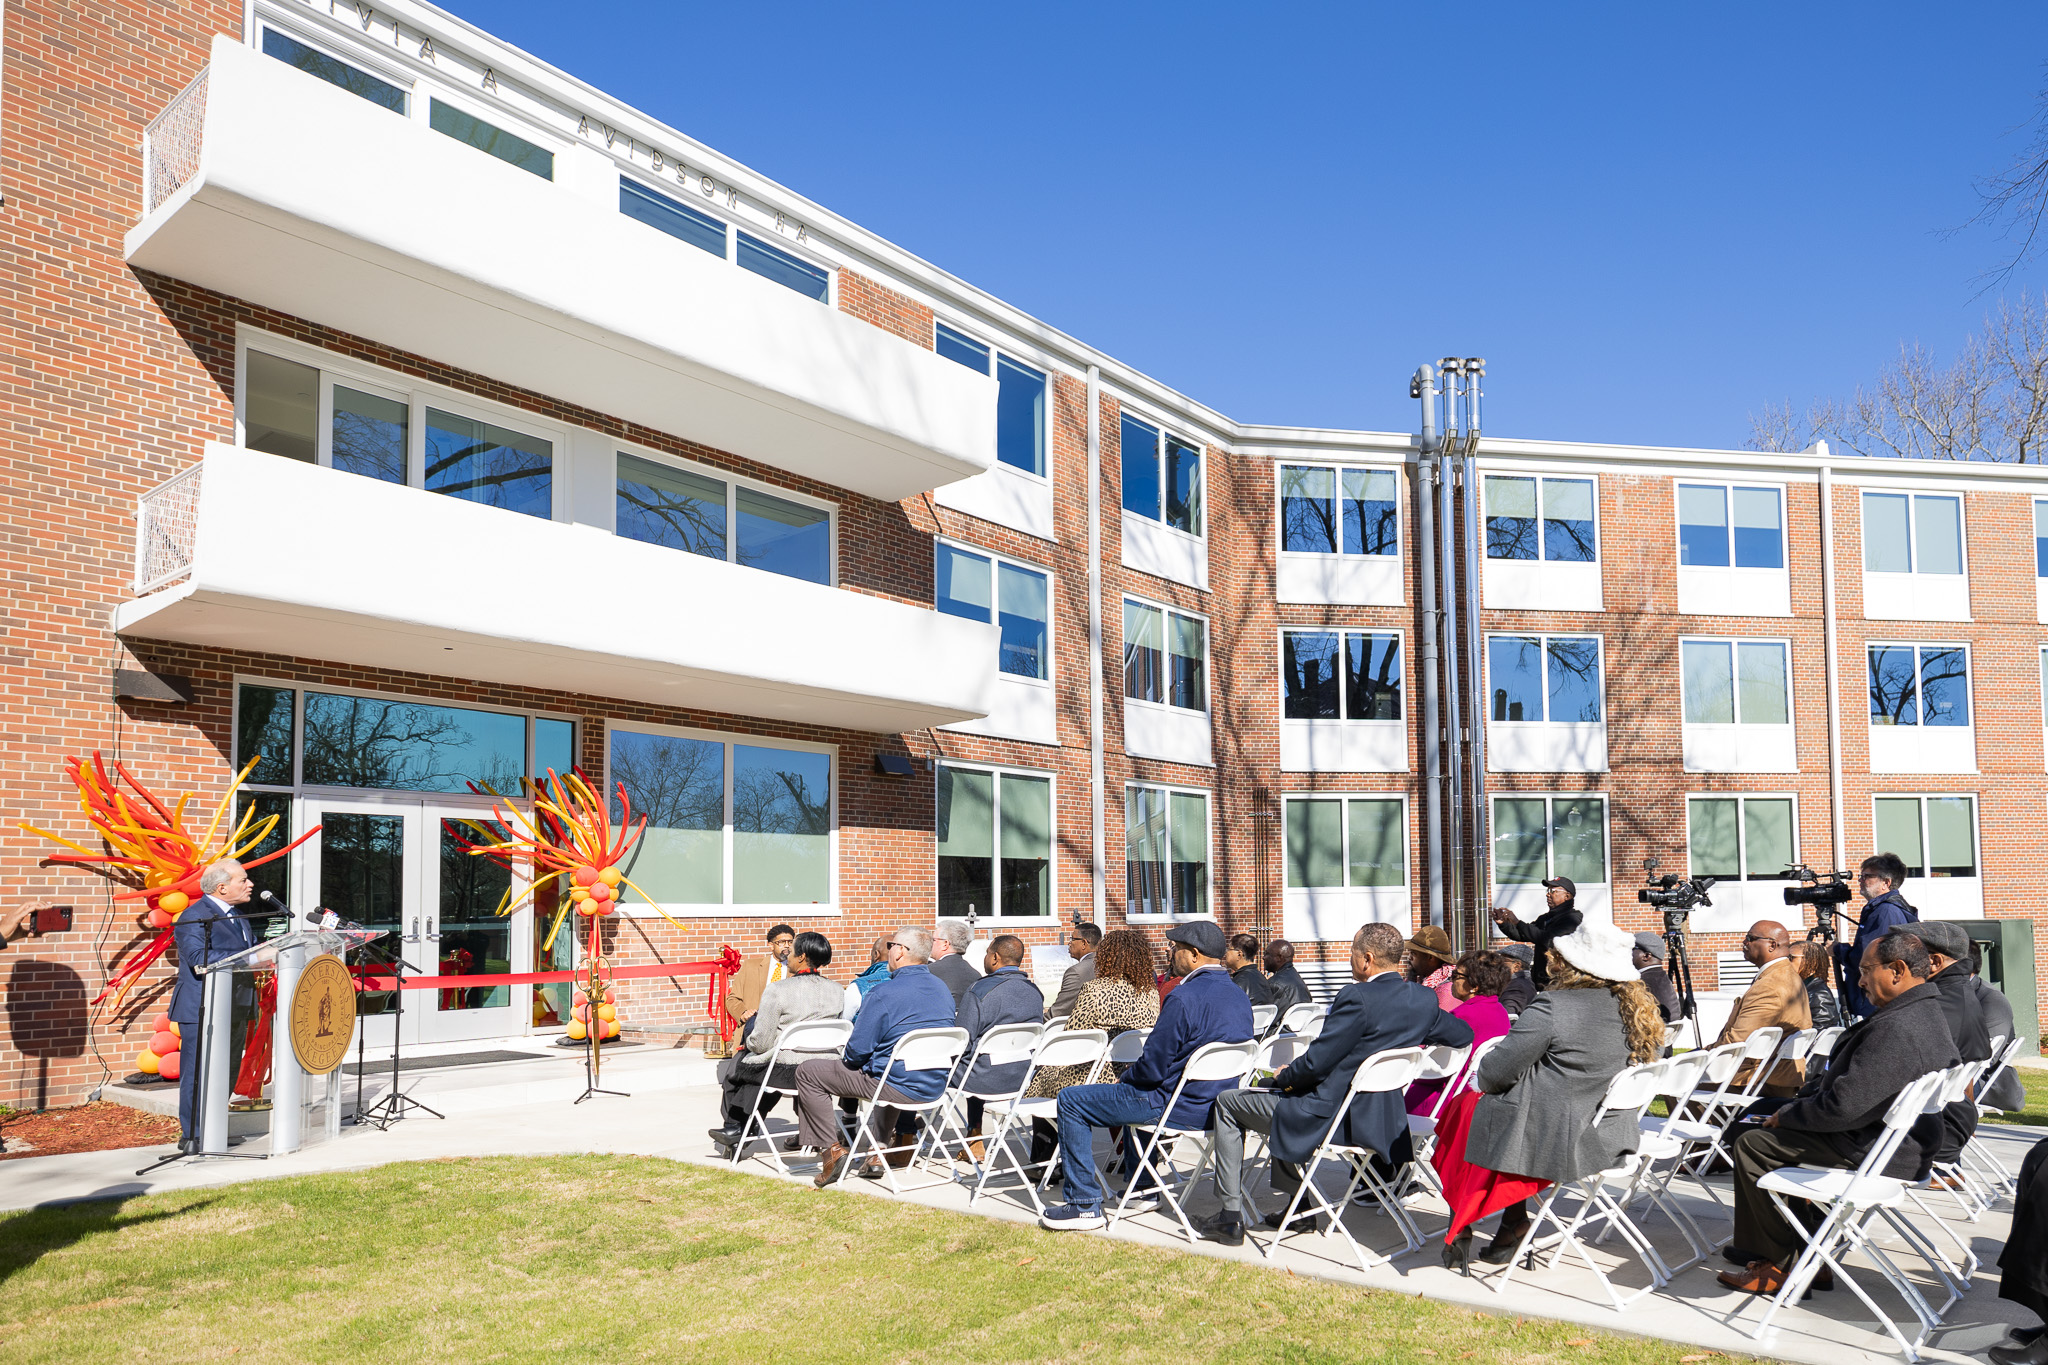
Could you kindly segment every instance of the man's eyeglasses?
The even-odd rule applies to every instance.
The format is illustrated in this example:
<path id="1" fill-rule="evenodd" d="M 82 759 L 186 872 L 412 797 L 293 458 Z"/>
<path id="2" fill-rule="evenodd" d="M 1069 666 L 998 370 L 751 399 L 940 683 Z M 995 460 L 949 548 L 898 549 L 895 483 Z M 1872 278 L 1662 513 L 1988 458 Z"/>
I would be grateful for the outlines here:
<path id="1" fill-rule="evenodd" d="M 898 949 L 903 947 L 903 944 L 892 941 L 885 944 L 885 950 L 890 949 Z"/>

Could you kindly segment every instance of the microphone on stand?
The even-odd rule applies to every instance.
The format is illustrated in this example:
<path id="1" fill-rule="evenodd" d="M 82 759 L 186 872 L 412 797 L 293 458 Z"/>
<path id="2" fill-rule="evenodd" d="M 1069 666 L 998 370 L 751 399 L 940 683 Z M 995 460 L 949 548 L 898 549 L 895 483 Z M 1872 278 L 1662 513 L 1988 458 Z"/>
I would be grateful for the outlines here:
<path id="1" fill-rule="evenodd" d="M 281 902 L 268 890 L 258 892 L 258 898 L 268 905 L 254 909 L 246 909 L 240 913 L 246 918 L 290 918 L 290 909 Z"/>
<path id="2" fill-rule="evenodd" d="M 341 929 L 360 930 L 362 926 L 352 921 L 342 919 L 337 912 L 325 907 L 320 907 L 305 913 L 304 923 L 312 927 L 325 930 Z"/>

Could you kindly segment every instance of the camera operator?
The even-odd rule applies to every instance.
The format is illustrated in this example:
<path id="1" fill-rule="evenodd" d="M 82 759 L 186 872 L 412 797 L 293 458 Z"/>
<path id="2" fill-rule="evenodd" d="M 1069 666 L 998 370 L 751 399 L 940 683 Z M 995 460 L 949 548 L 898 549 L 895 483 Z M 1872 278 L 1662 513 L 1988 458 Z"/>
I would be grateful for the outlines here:
<path id="1" fill-rule="evenodd" d="M 1656 1001 L 1664 1021 L 1668 1024 L 1681 1018 L 1682 1007 L 1678 994 L 1664 965 L 1669 950 L 1661 934 L 1643 930 L 1634 935 L 1635 946 L 1632 950 L 1632 962 L 1641 975 L 1642 983 Z"/>
<path id="2" fill-rule="evenodd" d="M 1891 929 L 1919 922 L 1918 912 L 1899 893 L 1907 874 L 1904 863 L 1895 853 L 1883 852 L 1864 859 L 1859 868 L 1858 884 L 1867 904 L 1852 942 L 1835 946 L 1841 995 L 1846 1013 L 1858 1020 L 1869 1018 L 1879 1008 L 1864 991 L 1859 980 L 1860 965 L 1868 945 L 1884 937 Z"/>
<path id="3" fill-rule="evenodd" d="M 1582 917 L 1575 904 L 1576 887 L 1571 878 L 1557 877 L 1544 881 L 1547 909 L 1532 923 L 1525 923 L 1507 907 L 1494 908 L 1492 918 L 1500 933 L 1509 939 L 1532 945 L 1534 959 L 1530 974 L 1538 993 L 1547 987 L 1547 956 L 1554 938 L 1574 932 L 1579 928 Z"/>

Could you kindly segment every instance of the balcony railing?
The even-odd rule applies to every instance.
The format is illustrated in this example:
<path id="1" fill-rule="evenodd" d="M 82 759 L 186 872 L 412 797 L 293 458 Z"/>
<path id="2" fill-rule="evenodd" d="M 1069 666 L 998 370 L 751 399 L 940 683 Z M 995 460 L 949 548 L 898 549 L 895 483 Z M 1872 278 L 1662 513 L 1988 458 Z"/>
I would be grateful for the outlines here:
<path id="1" fill-rule="evenodd" d="M 203 465 L 194 465 L 139 498 L 136 529 L 134 588 L 138 595 L 147 594 L 189 575 L 194 557 Z"/>
<path id="2" fill-rule="evenodd" d="M 207 67 L 182 89 L 146 127 L 144 142 L 146 213 L 154 212 L 198 171 L 203 141 L 207 91 L 210 71 Z"/>

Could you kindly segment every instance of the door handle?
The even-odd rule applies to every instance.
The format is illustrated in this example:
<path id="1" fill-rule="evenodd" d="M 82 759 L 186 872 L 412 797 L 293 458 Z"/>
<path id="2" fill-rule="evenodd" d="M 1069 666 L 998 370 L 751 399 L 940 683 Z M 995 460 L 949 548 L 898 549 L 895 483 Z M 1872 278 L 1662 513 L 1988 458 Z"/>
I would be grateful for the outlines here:
<path id="1" fill-rule="evenodd" d="M 425 936 L 428 941 L 435 942 L 439 942 L 442 936 L 437 923 L 435 929 L 427 933 Z"/>
<path id="2" fill-rule="evenodd" d="M 405 942 L 418 942 L 420 938 L 420 918 L 416 916 L 411 921 L 411 929 L 405 936 Z"/>

